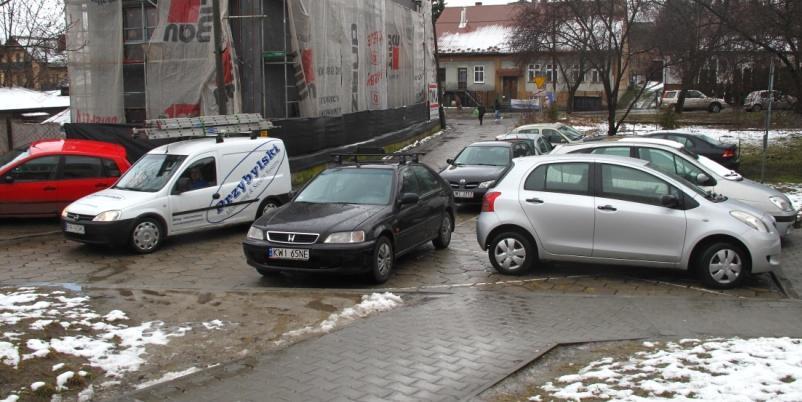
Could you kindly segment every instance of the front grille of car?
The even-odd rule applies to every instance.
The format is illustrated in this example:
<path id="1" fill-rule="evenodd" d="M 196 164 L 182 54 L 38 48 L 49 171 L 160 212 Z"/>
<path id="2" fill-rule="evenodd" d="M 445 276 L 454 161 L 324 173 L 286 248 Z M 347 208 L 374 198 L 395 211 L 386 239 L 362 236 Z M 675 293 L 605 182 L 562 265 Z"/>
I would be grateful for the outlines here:
<path id="1" fill-rule="evenodd" d="M 91 221 L 94 219 L 95 215 L 88 215 L 73 213 L 67 213 L 67 217 L 69 220 L 78 221 Z"/>
<path id="2" fill-rule="evenodd" d="M 467 182 L 461 187 L 459 182 L 450 182 L 450 186 L 455 189 L 473 189 L 478 187 L 479 183 L 477 182 Z"/>
<path id="3" fill-rule="evenodd" d="M 310 233 L 282 232 L 269 231 L 268 230 L 267 235 L 269 241 L 277 243 L 296 244 L 312 244 L 316 242 L 320 234 Z"/>

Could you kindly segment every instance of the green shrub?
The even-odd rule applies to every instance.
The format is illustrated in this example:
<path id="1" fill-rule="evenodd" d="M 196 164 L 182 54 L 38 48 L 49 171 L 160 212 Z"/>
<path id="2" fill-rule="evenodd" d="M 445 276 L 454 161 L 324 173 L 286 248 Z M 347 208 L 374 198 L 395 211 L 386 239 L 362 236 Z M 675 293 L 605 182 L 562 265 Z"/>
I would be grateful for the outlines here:
<path id="1" fill-rule="evenodd" d="M 678 120 L 674 108 L 670 107 L 661 112 L 658 123 L 664 129 L 674 129 L 678 128 Z"/>

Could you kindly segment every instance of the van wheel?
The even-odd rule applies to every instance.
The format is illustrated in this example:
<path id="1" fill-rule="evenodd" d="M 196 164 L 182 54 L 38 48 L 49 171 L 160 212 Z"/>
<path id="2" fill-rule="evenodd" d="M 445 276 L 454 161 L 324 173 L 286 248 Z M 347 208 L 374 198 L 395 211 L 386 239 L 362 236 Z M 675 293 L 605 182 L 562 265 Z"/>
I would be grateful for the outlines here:
<path id="1" fill-rule="evenodd" d="M 164 234 L 162 226 L 155 218 L 143 218 L 136 222 L 130 236 L 130 246 L 136 253 L 145 254 L 150 253 L 156 250 L 161 244 Z"/>
<path id="2" fill-rule="evenodd" d="M 695 268 L 701 280 L 707 287 L 719 289 L 730 289 L 739 286 L 749 274 L 749 261 L 746 253 L 739 247 L 729 242 L 717 242 L 704 249 L 695 262 Z"/>
<path id="3" fill-rule="evenodd" d="M 388 280 L 394 265 L 395 257 L 392 243 L 386 236 L 382 236 L 377 241 L 374 250 L 370 266 L 369 277 L 374 283 L 379 284 L 386 282 Z"/>
<path id="4" fill-rule="evenodd" d="M 260 204 L 257 214 L 256 219 L 260 217 L 270 211 L 281 206 L 281 202 L 276 199 L 271 197 L 266 199 Z"/>
<path id="5" fill-rule="evenodd" d="M 710 105 L 709 110 L 712 113 L 719 113 L 721 110 L 721 105 L 717 103 L 714 103 Z"/>
<path id="6" fill-rule="evenodd" d="M 488 255 L 492 265 L 499 273 L 507 275 L 521 275 L 527 272 L 537 257 L 534 247 L 526 237 L 516 232 L 503 232 L 494 237 L 488 249 Z"/>

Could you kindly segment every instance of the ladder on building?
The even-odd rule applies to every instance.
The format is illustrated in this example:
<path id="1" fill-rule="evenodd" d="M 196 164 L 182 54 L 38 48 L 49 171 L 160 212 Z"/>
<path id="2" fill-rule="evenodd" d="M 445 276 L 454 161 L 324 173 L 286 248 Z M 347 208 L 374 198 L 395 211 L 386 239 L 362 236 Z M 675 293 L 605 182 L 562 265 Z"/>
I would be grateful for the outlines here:
<path id="1" fill-rule="evenodd" d="M 186 118 L 158 119 L 146 120 L 144 128 L 133 129 L 135 134 L 143 134 L 150 139 L 168 139 L 192 137 L 206 137 L 229 136 L 233 134 L 250 134 L 257 132 L 262 136 L 267 136 L 269 130 L 275 128 L 271 122 L 265 119 L 259 114 L 214 115 Z"/>

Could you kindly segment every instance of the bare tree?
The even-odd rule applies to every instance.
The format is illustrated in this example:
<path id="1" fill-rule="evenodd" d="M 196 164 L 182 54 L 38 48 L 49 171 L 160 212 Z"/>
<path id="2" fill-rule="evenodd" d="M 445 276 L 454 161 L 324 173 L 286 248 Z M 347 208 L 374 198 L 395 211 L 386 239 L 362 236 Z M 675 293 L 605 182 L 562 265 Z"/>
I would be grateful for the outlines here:
<path id="1" fill-rule="evenodd" d="M 629 45 L 634 24 L 644 19 L 651 10 L 652 0 L 565 0 L 557 2 L 538 2 L 525 6 L 533 9 L 532 15 L 550 19 L 557 27 L 552 32 L 562 49 L 581 49 L 587 56 L 588 65 L 599 72 L 599 78 L 604 90 L 604 99 L 607 105 L 608 117 L 608 135 L 614 135 L 629 112 L 632 105 L 627 108 L 619 120 L 617 116 L 618 104 L 623 84 L 627 81 L 630 65 L 640 52 L 648 52 L 649 49 L 631 49 Z M 525 46 L 527 40 L 536 41 L 544 28 L 535 26 L 537 19 L 529 21 L 520 18 L 512 41 L 514 45 Z"/>
<path id="2" fill-rule="evenodd" d="M 59 38 L 65 33 L 64 6 L 63 1 L 51 0 L 32 1 L 28 0 L 3 0 L 0 4 L 0 39 L 4 44 L 8 43 L 9 39 L 14 38 L 18 45 L 31 57 L 40 62 L 44 70 L 38 71 L 39 75 L 47 75 L 46 67 L 60 47 Z M 11 84 L 12 63 L 4 63 L 4 73 L 5 81 L 1 84 L 6 85 Z M 26 78 L 25 86 L 33 85 L 32 80 L 40 79 L 29 74 Z"/>
<path id="3" fill-rule="evenodd" d="M 746 42 L 743 47 L 747 51 L 747 46 L 751 46 L 753 50 L 766 52 L 780 61 L 793 84 L 793 88 L 798 99 L 802 97 L 802 22 L 802 2 L 798 0 L 692 0 L 696 4 L 702 6 L 730 30 L 739 36 Z M 802 102 L 796 102 L 796 111 L 802 114 Z"/>

